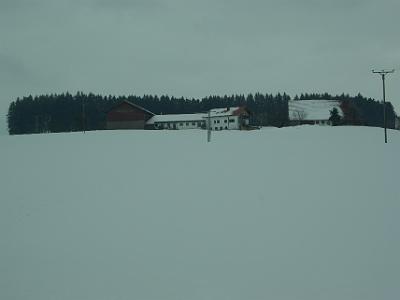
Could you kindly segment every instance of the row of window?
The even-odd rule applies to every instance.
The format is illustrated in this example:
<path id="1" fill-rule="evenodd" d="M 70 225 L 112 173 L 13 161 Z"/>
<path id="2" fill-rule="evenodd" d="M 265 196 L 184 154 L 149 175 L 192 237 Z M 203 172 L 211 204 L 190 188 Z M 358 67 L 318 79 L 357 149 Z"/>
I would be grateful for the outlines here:
<path id="1" fill-rule="evenodd" d="M 327 125 L 330 124 L 330 121 L 327 121 L 322 120 L 318 121 L 315 121 L 315 124 L 323 125 Z"/>
<path id="2" fill-rule="evenodd" d="M 229 123 L 234 123 L 235 121 L 235 119 L 229 119 Z M 214 124 L 219 124 L 220 122 L 220 120 L 214 120 Z M 227 119 L 224 119 L 224 123 L 227 123 L 228 122 Z"/>
<path id="3" fill-rule="evenodd" d="M 158 124 L 159 127 L 170 128 L 171 128 L 178 125 L 179 126 L 181 127 L 186 126 L 195 126 L 200 127 L 205 126 L 205 121 L 199 121 L 195 122 L 174 122 Z"/>
<path id="4" fill-rule="evenodd" d="M 194 121 L 190 122 L 169 122 L 157 124 L 156 123 L 156 127 L 161 128 L 168 128 L 185 127 L 183 126 L 189 127 L 189 126 L 201 128 L 206 126 L 206 121 Z M 228 127 L 226 126 L 220 126 L 218 127 L 214 127 L 214 130 L 219 130 L 228 129 Z M 222 120 L 213 120 L 214 124 L 220 124 Z M 229 119 L 229 124 L 230 123 L 235 123 L 235 119 Z M 224 118 L 224 123 L 227 124 L 228 120 Z"/>

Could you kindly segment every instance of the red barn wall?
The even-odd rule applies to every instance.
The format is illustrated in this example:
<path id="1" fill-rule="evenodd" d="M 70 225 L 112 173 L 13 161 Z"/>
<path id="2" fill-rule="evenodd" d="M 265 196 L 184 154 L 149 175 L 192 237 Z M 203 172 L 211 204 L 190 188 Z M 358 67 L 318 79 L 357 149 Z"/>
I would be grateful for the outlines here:
<path id="1" fill-rule="evenodd" d="M 107 122 L 107 129 L 144 129 L 146 121 L 152 116 L 145 111 L 142 110 L 127 103 L 122 103 L 108 112 L 106 120 Z"/>

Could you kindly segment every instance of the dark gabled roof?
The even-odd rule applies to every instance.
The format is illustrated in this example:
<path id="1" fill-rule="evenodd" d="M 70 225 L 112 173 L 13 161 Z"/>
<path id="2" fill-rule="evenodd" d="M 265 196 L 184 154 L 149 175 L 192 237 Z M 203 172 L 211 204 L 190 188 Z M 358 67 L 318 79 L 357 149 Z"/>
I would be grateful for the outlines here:
<path id="1" fill-rule="evenodd" d="M 152 112 L 142 107 L 131 102 L 127 100 L 123 100 L 123 101 L 115 105 L 108 110 L 107 113 L 111 111 L 117 107 L 124 103 L 126 103 L 131 106 L 143 111 L 151 115 L 152 116 L 156 115 Z"/>

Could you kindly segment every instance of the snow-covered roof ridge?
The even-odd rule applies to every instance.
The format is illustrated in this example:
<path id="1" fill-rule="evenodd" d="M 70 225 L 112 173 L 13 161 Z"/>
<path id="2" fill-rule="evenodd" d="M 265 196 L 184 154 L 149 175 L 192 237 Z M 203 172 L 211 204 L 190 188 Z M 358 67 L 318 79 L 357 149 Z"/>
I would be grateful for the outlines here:
<path id="1" fill-rule="evenodd" d="M 206 116 L 207 115 L 202 113 L 199 113 L 195 114 L 176 114 L 156 115 L 147 121 L 148 126 L 149 125 L 153 125 L 154 123 L 165 122 L 185 122 L 198 121 L 202 121 Z"/>
<path id="2" fill-rule="evenodd" d="M 317 100 L 312 99 L 308 100 L 290 100 L 288 104 L 289 106 L 289 120 L 297 120 L 299 116 L 297 114 L 301 113 L 302 120 L 328 120 L 330 117 L 330 111 L 334 108 L 336 108 L 341 116 L 343 116 L 342 110 L 340 106 L 342 101 L 338 100 L 333 100 L 321 99 Z"/>
<path id="3" fill-rule="evenodd" d="M 231 115 L 241 107 L 228 107 L 226 108 L 215 108 L 210 110 L 211 117 L 220 116 Z"/>
<path id="4" fill-rule="evenodd" d="M 208 112 L 204 113 L 182 114 L 155 115 L 147 121 L 147 125 L 153 125 L 154 123 L 165 122 L 182 122 L 201 121 L 208 117 Z M 241 107 L 229 107 L 227 108 L 215 108 L 210 110 L 210 117 L 214 118 L 215 117 L 232 116 L 236 114 L 236 113 L 240 111 Z"/>
<path id="5" fill-rule="evenodd" d="M 119 106 L 123 104 L 123 103 L 127 103 L 129 105 L 145 112 L 149 114 L 150 115 L 154 116 L 155 114 L 147 109 L 139 105 L 135 104 L 128 100 L 124 100 L 111 107 L 108 111 L 110 111 Z"/>

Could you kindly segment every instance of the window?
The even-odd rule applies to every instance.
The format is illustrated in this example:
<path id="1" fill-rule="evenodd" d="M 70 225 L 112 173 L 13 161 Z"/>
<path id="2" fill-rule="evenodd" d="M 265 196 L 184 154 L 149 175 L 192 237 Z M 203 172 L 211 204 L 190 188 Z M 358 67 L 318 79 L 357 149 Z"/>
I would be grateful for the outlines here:
<path id="1" fill-rule="evenodd" d="M 186 122 L 186 126 L 189 126 L 189 122 Z"/>
<path id="2" fill-rule="evenodd" d="M 217 120 L 217 123 L 220 123 L 220 120 Z"/>
<path id="3" fill-rule="evenodd" d="M 179 123 L 180 126 L 183 126 L 183 123 Z"/>
<path id="4" fill-rule="evenodd" d="M 226 125 L 225 127 L 226 131 L 228 128 Z"/>
<path id="5" fill-rule="evenodd" d="M 223 127 L 221 125 L 220 130 L 223 130 Z"/>
<path id="6" fill-rule="evenodd" d="M 218 121 L 214 120 L 214 124 L 216 124 L 216 122 Z"/>
<path id="7" fill-rule="evenodd" d="M 218 127 L 215 127 L 215 130 L 218 131 Z"/>
<path id="8" fill-rule="evenodd" d="M 225 118 L 224 123 L 227 123 L 227 120 Z"/>
<path id="9" fill-rule="evenodd" d="M 192 126 L 195 126 L 197 124 L 194 122 L 192 122 Z"/>
<path id="10" fill-rule="evenodd" d="M 229 119 L 230 124 L 231 123 L 234 123 L 235 121 L 235 119 Z"/>

